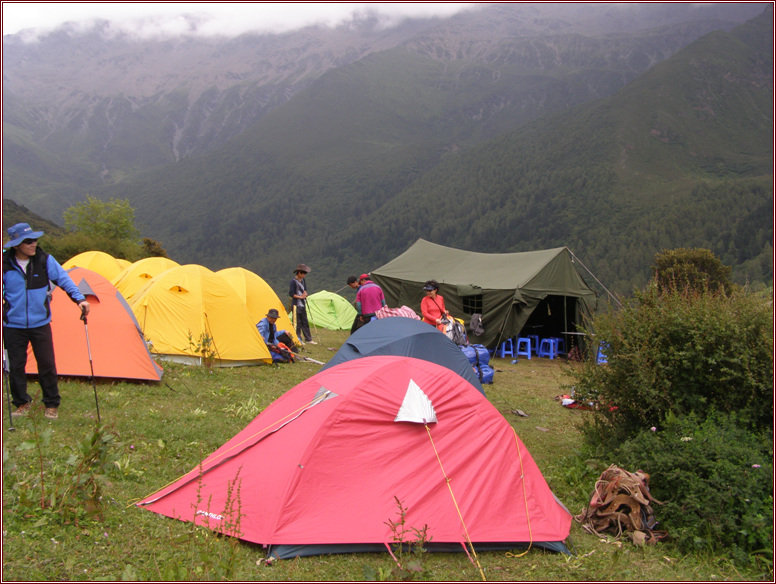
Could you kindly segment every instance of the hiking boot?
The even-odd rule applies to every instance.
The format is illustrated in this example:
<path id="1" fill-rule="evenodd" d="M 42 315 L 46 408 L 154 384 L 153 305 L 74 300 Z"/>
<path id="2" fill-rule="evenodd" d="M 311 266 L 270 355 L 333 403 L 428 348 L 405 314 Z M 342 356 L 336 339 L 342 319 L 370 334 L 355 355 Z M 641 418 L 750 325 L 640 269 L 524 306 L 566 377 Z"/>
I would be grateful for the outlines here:
<path id="1" fill-rule="evenodd" d="M 16 407 L 18 408 L 12 413 L 12 417 L 19 417 L 26 416 L 30 413 L 31 407 L 31 403 L 29 402 Z"/>
<path id="2" fill-rule="evenodd" d="M 57 419 L 58 417 L 58 411 L 56 407 L 47 407 L 45 410 L 44 415 L 46 418 L 53 419 Z"/>

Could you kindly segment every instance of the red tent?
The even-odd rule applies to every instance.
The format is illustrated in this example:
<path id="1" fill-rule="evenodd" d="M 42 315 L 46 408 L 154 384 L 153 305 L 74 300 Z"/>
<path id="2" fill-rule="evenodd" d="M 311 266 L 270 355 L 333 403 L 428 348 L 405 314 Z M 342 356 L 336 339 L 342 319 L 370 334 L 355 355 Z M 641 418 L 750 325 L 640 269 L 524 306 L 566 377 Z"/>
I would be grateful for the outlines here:
<path id="1" fill-rule="evenodd" d="M 475 549 L 513 549 L 530 543 L 564 552 L 572 515 L 552 494 L 539 469 L 511 426 L 487 399 L 453 371 L 428 361 L 402 356 L 375 356 L 349 361 L 316 374 L 282 395 L 240 432 L 183 477 L 137 504 L 163 515 L 204 525 L 214 530 L 271 547 L 270 554 L 279 558 L 334 552 L 383 550 L 394 540 L 386 521 L 398 519 L 397 497 L 406 509 L 406 528 L 427 526 L 432 550 L 474 544 Z"/>
<path id="2" fill-rule="evenodd" d="M 114 286 L 103 276 L 85 268 L 75 267 L 68 270 L 68 274 L 90 303 L 90 313 L 87 317 L 89 340 L 88 347 L 84 323 L 80 318 L 80 310 L 59 287 L 54 287 L 51 304 L 52 319 L 51 323 L 57 370 L 58 375 L 90 377 L 92 365 L 95 377 L 159 381 L 162 376 L 162 370 L 153 360 L 148 350 L 141 330 L 127 302 Z M 35 374 L 39 371 L 32 350 L 28 348 L 27 374 Z M 91 364 L 89 359 L 91 350 Z"/>

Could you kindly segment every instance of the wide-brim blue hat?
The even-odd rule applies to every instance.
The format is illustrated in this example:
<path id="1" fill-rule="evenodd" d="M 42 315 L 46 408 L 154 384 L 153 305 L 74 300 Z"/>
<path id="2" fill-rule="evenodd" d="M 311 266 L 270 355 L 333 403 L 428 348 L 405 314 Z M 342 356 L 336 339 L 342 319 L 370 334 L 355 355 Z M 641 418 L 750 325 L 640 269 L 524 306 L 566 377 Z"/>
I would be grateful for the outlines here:
<path id="1" fill-rule="evenodd" d="M 44 231 L 33 231 L 29 224 L 25 223 L 18 223 L 7 230 L 11 239 L 3 245 L 4 249 L 15 247 L 21 243 L 26 239 L 37 239 L 44 235 Z"/>

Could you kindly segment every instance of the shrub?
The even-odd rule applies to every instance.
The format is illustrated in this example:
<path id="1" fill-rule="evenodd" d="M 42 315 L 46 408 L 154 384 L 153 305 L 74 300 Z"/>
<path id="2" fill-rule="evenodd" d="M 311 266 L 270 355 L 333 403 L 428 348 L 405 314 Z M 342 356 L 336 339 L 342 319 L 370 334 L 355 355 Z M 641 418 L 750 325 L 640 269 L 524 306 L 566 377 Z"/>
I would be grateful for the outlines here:
<path id="1" fill-rule="evenodd" d="M 592 324 L 596 340 L 606 344 L 607 365 L 598 365 L 591 359 L 573 374 L 575 398 L 583 402 L 597 402 L 601 407 L 585 430 L 588 440 L 616 444 L 630 436 L 634 429 L 659 426 L 670 411 L 679 416 L 713 410 L 738 414 L 739 423 L 758 429 L 771 428 L 773 416 L 773 318 L 770 306 L 740 290 L 728 296 L 715 293 L 681 293 L 674 291 L 661 294 L 654 288 L 639 293 L 619 311 L 598 316 Z"/>
<path id="2" fill-rule="evenodd" d="M 652 505 L 661 530 L 667 529 L 672 542 L 684 552 L 705 551 L 728 554 L 738 563 L 748 563 L 752 555 L 762 558 L 765 564 L 772 563 L 773 543 L 773 432 L 755 433 L 739 426 L 736 414 L 713 414 L 704 419 L 695 414 L 682 417 L 667 416 L 664 426 L 653 431 L 646 427 L 620 446 L 615 455 L 619 465 L 632 470 L 641 469 L 650 475 L 651 494 L 665 505 Z"/>
<path id="3" fill-rule="evenodd" d="M 691 249 L 683 249 L 667 250 L 656 254 L 652 268 L 655 282 L 659 290 L 698 291 L 708 290 L 727 293 L 733 288 L 729 278 L 732 268 L 723 264 L 710 250 L 697 248 Z"/>

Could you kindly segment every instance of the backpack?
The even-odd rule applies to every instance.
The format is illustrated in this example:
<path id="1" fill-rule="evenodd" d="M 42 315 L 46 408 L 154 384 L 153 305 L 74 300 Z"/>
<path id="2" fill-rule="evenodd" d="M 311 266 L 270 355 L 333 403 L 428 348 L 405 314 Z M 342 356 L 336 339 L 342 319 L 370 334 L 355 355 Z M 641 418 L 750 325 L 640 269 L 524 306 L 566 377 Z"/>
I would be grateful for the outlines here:
<path id="1" fill-rule="evenodd" d="M 624 535 L 636 544 L 653 544 L 666 538 L 668 532 L 652 530 L 657 524 L 650 502 L 663 505 L 649 494 L 649 475 L 640 470 L 633 473 L 612 465 L 602 473 L 597 481 L 588 507 L 575 517 L 585 531 L 600 537 L 603 532 L 613 534 L 617 538 Z"/>
<path id="2" fill-rule="evenodd" d="M 457 319 L 453 318 L 445 325 L 445 329 L 444 333 L 457 345 L 466 345 L 469 343 L 463 323 Z"/>

